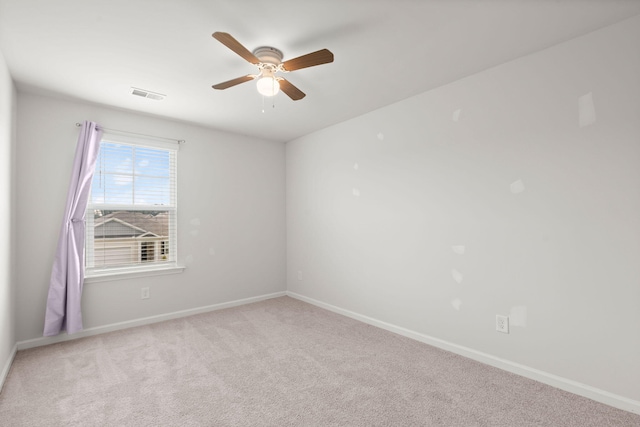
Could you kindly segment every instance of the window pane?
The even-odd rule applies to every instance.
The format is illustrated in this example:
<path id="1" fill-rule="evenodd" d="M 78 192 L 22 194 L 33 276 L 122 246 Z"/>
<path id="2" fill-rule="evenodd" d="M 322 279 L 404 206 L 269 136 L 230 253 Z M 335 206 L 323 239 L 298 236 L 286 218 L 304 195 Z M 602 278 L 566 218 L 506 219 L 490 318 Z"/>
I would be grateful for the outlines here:
<path id="1" fill-rule="evenodd" d="M 91 204 L 161 205 L 168 206 L 173 205 L 172 195 L 175 190 L 172 185 L 175 172 L 172 168 L 171 153 L 167 150 L 156 149 L 144 147 L 135 147 L 106 142 L 102 142 L 96 165 L 95 173 L 92 181 Z"/>
<path id="2" fill-rule="evenodd" d="M 94 233 L 93 248 L 93 259 L 94 267 L 110 267 L 130 265 L 153 262 L 169 262 L 167 240 L 171 232 L 170 228 L 172 212 L 164 211 L 119 211 L 93 210 L 93 229 Z"/>
<path id="3" fill-rule="evenodd" d="M 96 164 L 96 168 L 92 182 L 91 196 L 90 203 L 131 203 L 133 199 L 133 169 L 134 147 L 130 146 L 102 142 Z"/>

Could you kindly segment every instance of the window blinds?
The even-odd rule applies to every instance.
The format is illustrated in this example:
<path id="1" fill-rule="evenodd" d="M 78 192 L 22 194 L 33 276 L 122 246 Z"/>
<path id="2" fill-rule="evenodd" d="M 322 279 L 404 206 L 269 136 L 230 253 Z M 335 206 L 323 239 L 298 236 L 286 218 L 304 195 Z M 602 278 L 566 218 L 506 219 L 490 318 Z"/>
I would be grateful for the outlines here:
<path id="1" fill-rule="evenodd" d="M 102 140 L 91 187 L 91 191 L 86 216 L 86 253 L 85 259 L 87 271 L 115 268 L 132 268 L 175 265 L 177 257 L 177 145 L 157 144 L 153 141 L 133 142 L 106 136 Z"/>

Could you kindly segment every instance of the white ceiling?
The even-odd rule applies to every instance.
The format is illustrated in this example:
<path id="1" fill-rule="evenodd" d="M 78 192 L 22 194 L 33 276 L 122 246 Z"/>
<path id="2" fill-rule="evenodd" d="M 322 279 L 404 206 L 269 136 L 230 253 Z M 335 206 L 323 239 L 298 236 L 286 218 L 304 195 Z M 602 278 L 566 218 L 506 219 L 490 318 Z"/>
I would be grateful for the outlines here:
<path id="1" fill-rule="evenodd" d="M 72 98 L 182 120 L 218 129 L 274 140 L 286 141 L 392 103 L 627 18 L 640 13 L 640 0 L 282 0 L 260 1 L 219 0 L 0 0 L 0 47 L 19 90 Z M 285 60 L 327 47 L 336 56 L 333 63 L 291 72 L 286 78 L 308 95 L 295 103 L 281 93 L 263 102 L 252 81 L 223 91 L 214 91 L 210 85 L 255 72 L 254 67 L 210 36 L 215 31 L 227 31 L 250 50 L 266 44 L 283 50 Z M 166 94 L 165 100 L 155 101 L 130 95 L 130 86 Z"/>

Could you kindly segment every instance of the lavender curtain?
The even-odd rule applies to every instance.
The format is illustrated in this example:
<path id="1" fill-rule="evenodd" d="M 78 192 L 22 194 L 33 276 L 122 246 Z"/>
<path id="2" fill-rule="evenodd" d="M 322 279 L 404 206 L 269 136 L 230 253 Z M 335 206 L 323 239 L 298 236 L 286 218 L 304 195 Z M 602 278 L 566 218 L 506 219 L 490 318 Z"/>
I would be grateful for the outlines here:
<path id="1" fill-rule="evenodd" d="M 45 317 L 44 336 L 54 336 L 65 330 L 70 334 L 82 330 L 81 299 L 84 277 L 85 213 L 93 175 L 103 132 L 96 123 L 85 121 L 82 125 L 77 145 L 71 180 L 68 192 L 66 206 L 50 280 Z"/>

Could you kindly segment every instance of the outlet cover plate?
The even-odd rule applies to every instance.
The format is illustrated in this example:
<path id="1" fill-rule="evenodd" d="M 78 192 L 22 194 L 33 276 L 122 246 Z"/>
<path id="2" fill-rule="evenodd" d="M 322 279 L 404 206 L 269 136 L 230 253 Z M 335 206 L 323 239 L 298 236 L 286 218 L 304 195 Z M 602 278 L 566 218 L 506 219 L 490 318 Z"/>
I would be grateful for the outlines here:
<path id="1" fill-rule="evenodd" d="M 496 315 L 496 331 L 508 334 L 509 332 L 509 318 L 508 316 L 500 315 Z"/>

